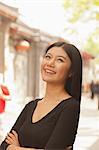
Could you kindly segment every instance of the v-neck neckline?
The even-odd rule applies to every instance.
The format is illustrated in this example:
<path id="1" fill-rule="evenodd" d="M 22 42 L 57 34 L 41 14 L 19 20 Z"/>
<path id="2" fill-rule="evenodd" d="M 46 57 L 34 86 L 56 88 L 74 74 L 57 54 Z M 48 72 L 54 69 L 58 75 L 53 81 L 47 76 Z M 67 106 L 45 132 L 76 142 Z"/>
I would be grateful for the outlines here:
<path id="1" fill-rule="evenodd" d="M 65 101 L 67 101 L 71 99 L 73 97 L 68 97 L 70 98 L 64 99 L 60 102 L 52 109 L 46 114 L 38 120 L 37 121 L 33 121 L 33 116 L 37 106 L 38 102 L 44 98 L 41 99 L 38 99 L 36 102 L 34 110 L 32 112 L 31 119 L 31 123 L 34 124 L 41 122 L 41 121 L 47 117 L 53 112 Z"/>

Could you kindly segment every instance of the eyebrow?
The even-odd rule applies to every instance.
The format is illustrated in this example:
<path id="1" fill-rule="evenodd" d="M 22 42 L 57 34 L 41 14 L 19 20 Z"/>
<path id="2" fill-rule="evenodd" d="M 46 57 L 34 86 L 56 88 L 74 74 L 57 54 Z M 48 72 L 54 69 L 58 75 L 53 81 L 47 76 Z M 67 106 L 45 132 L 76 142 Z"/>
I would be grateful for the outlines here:
<path id="1" fill-rule="evenodd" d="M 61 55 L 56 56 L 59 57 L 63 57 L 61 58 L 66 59 L 66 57 Z M 53 55 L 52 54 L 48 52 L 48 53 L 45 54 Z"/>
<path id="2" fill-rule="evenodd" d="M 66 59 L 66 57 L 59 55 L 56 57 L 61 57 L 65 59 Z"/>

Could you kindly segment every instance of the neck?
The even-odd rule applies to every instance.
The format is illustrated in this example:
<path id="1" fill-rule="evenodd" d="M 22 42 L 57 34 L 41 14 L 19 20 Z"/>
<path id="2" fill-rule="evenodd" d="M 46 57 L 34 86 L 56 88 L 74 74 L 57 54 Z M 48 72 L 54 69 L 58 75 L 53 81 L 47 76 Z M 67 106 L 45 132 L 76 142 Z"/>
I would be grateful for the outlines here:
<path id="1" fill-rule="evenodd" d="M 63 98 L 66 98 L 66 95 L 68 98 L 69 95 L 65 90 L 63 85 L 51 84 L 47 83 L 46 87 L 46 91 L 44 99 L 45 98 L 47 100 L 51 100 L 49 101 L 53 100 L 51 101 L 55 100 L 55 101 L 59 100 Z"/>

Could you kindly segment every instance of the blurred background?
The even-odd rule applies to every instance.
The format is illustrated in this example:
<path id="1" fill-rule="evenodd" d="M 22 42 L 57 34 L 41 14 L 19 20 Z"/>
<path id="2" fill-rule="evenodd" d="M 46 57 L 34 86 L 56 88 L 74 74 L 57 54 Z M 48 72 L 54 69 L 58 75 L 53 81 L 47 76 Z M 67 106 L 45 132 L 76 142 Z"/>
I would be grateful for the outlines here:
<path id="1" fill-rule="evenodd" d="M 74 150 L 99 150 L 99 1 L 97 0 L 27 0 L 29 1 L 23 0 L 18 1 L 16 0 L 0 0 L 0 144 L 5 137 L 14 123 L 25 104 L 37 97 L 43 97 L 44 93 L 45 84 L 41 79 L 40 70 L 40 66 L 42 59 L 42 55 L 46 47 L 50 44 L 56 41 L 66 41 L 67 43 L 71 43 L 78 47 L 79 51 L 80 50 L 83 62 L 83 75 L 82 92 L 81 111 L 80 120 L 79 124 L 77 137 L 74 146 Z"/>

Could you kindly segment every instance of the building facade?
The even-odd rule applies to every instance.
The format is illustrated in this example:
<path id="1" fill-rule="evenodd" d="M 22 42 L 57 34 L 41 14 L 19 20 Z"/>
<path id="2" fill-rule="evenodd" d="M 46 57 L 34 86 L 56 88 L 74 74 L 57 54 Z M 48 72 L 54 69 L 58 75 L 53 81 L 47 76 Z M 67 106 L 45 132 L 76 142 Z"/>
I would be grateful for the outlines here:
<path id="1" fill-rule="evenodd" d="M 26 97 L 34 97 L 32 98 L 38 97 L 43 95 L 44 91 L 42 87 L 43 86 L 44 88 L 44 84 L 42 80 L 41 82 L 40 67 L 41 62 L 42 58 L 42 55 L 46 47 L 51 43 L 55 41 L 60 40 L 60 37 L 56 37 L 43 32 L 38 29 L 32 28 L 31 28 L 22 22 L 18 19 L 19 14 L 17 8 L 10 7 L 2 3 L 0 3 L 0 82 L 6 84 L 9 88 L 11 90 L 11 94 L 13 99 L 18 102 L 23 102 Z"/>

